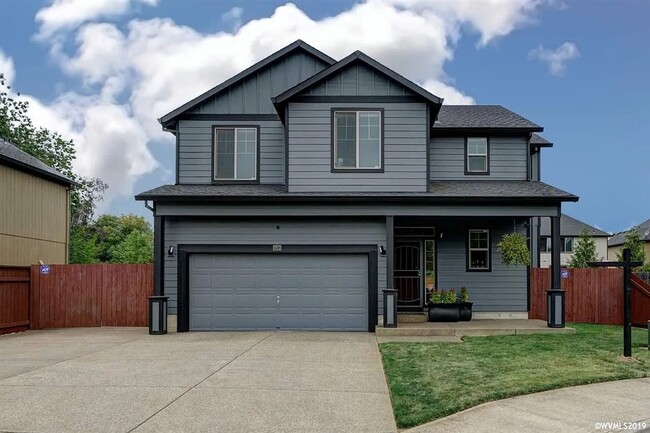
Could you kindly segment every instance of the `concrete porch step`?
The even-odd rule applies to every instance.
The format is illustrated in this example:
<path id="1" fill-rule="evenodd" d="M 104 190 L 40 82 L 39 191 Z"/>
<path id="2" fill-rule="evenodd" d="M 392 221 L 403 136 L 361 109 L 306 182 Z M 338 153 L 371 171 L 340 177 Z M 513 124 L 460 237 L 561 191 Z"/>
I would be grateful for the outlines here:
<path id="1" fill-rule="evenodd" d="M 422 323 L 406 323 L 402 322 L 395 328 L 376 327 L 375 332 L 377 336 L 420 336 L 443 337 L 481 336 L 500 335 L 516 335 L 545 333 L 575 333 L 575 329 L 567 327 L 563 328 L 548 328 L 545 321 L 537 320 L 473 320 L 469 322 L 443 323 L 432 323 L 428 322 Z"/>
<path id="2" fill-rule="evenodd" d="M 401 323 L 427 323 L 427 313 L 421 312 L 415 312 L 411 313 L 397 313 L 397 320 L 398 324 Z"/>

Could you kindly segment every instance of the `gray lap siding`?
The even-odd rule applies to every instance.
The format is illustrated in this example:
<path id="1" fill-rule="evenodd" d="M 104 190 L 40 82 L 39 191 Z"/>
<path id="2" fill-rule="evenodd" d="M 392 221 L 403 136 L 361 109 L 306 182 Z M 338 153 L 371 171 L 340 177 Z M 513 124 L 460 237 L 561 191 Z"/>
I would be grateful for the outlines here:
<path id="1" fill-rule="evenodd" d="M 385 219 L 370 218 L 366 219 L 332 219 L 324 220 L 320 218 L 298 220 L 290 218 L 241 218 L 237 219 L 197 218 L 184 217 L 180 218 L 166 217 L 164 251 L 181 244 L 271 245 L 275 244 L 294 245 L 386 245 Z M 170 314 L 177 314 L 177 257 L 165 255 L 164 272 L 164 285 L 165 295 L 169 296 Z M 382 307 L 381 293 L 386 287 L 386 263 L 385 256 L 378 256 L 378 270 L 379 312 Z"/>

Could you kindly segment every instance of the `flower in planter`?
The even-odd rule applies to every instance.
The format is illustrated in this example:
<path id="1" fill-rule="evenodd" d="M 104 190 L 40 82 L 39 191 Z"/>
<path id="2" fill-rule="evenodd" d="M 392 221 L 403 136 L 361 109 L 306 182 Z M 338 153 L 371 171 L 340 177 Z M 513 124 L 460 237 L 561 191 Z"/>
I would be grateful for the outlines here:
<path id="1" fill-rule="evenodd" d="M 464 287 L 465 286 L 461 287 L 459 297 L 460 302 L 466 303 L 470 301 L 470 298 L 468 290 Z"/>

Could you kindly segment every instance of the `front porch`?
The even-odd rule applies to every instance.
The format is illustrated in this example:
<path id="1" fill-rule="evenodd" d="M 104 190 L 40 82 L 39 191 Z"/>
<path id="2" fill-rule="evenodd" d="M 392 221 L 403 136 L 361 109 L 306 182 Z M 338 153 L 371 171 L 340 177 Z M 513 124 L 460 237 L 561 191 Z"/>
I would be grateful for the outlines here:
<path id="1" fill-rule="evenodd" d="M 501 335 L 514 335 L 548 333 L 575 333 L 575 329 L 569 327 L 559 328 L 548 328 L 546 321 L 523 319 L 475 319 L 468 322 L 426 322 L 426 316 L 422 315 L 423 320 L 415 321 L 411 315 L 404 315 L 398 314 L 398 326 L 394 328 L 377 327 L 375 331 L 377 336 L 445 337 L 480 336 Z"/>

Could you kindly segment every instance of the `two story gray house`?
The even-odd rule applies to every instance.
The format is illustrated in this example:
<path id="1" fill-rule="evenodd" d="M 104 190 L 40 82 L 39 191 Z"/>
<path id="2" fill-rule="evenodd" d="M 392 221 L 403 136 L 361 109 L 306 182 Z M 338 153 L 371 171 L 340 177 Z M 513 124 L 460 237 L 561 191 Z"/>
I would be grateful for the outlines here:
<path id="1" fill-rule="evenodd" d="M 541 150 L 552 145 L 537 134 L 544 128 L 499 105 L 452 106 L 358 50 L 339 61 L 298 40 L 160 118 L 162 128 L 176 136 L 176 183 L 162 186 L 136 195 L 154 211 L 155 239 L 155 293 L 170 297 L 170 314 L 177 315 L 177 330 L 324 330 L 373 331 L 382 318 L 382 290 L 397 289 L 397 312 L 425 310 L 427 290 L 468 287 L 477 316 L 528 317 L 528 269 L 524 266 L 503 266 L 496 245 L 504 234 L 515 231 L 525 234 L 536 243 L 541 218 L 551 218 L 553 233 L 558 235 L 562 201 L 578 201 L 577 197 L 540 181 Z M 554 288 L 559 288 L 559 264 L 554 270 Z"/>

